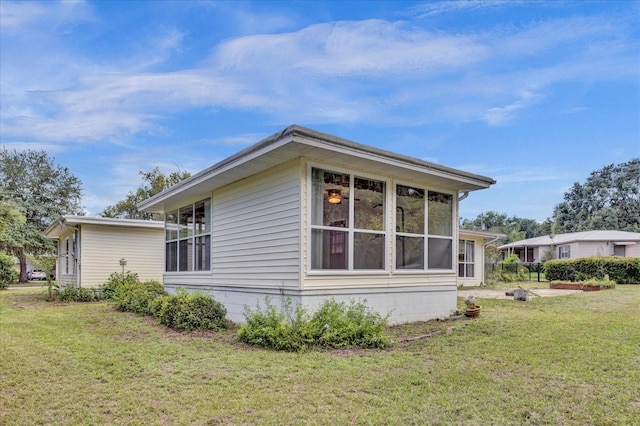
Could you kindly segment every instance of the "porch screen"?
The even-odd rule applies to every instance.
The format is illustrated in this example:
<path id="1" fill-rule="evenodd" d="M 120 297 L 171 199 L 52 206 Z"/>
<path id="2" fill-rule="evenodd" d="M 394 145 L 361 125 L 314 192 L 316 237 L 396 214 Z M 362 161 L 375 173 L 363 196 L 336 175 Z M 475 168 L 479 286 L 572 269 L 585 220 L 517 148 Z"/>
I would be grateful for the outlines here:
<path id="1" fill-rule="evenodd" d="M 396 185 L 396 210 L 395 214 L 396 236 L 396 269 L 418 270 L 431 269 L 453 269 L 453 195 L 405 185 Z"/>
<path id="2" fill-rule="evenodd" d="M 211 202 L 209 198 L 180 208 L 171 212 L 167 213 L 165 221 L 165 272 L 186 271 L 205 271 L 210 270 L 211 261 L 210 257 L 211 249 Z"/>
<path id="3" fill-rule="evenodd" d="M 312 270 L 384 270 L 386 236 L 385 221 L 385 201 L 386 187 L 385 182 L 349 174 L 313 168 L 311 190 L 311 228 L 310 261 Z"/>

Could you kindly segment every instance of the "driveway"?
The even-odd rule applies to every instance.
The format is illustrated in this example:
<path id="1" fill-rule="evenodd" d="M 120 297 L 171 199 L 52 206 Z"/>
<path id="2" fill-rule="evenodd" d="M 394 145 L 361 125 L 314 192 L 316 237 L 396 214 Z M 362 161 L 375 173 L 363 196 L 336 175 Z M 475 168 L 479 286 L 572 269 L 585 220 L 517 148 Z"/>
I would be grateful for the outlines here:
<path id="1" fill-rule="evenodd" d="M 470 295 L 474 295 L 478 298 L 511 299 L 514 299 L 513 295 L 509 296 L 505 295 L 505 289 L 488 289 L 482 288 L 480 289 L 470 289 L 466 290 L 464 289 L 458 290 L 458 297 L 466 297 Z M 545 288 L 547 289 L 534 289 L 529 292 L 530 297 L 535 297 L 535 295 L 542 297 L 548 297 L 561 296 L 579 293 L 583 290 L 575 290 L 553 289 Z"/>

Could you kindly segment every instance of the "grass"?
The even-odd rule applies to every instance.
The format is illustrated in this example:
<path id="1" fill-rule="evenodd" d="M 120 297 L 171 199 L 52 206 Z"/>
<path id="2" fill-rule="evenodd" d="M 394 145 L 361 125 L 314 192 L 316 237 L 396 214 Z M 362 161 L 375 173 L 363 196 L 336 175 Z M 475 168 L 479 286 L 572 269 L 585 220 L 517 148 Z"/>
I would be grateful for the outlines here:
<path id="1" fill-rule="evenodd" d="M 396 340 L 431 333 L 432 337 L 397 344 L 390 350 L 345 350 L 297 354 L 273 352 L 239 344 L 235 338 L 236 329 L 218 333 L 178 333 L 157 324 L 152 319 L 115 311 L 108 303 L 68 304 L 46 302 L 43 289 L 20 289 L 0 291 L 0 425 L 46 424 L 183 425 L 251 424 L 292 425 L 358 424 L 443 425 L 448 424 L 533 425 L 627 425 L 640 424 L 640 286 L 620 285 L 614 290 L 551 298 L 534 298 L 527 303 L 508 300 L 481 299 L 482 315 L 477 319 L 408 324 L 388 329 Z"/>

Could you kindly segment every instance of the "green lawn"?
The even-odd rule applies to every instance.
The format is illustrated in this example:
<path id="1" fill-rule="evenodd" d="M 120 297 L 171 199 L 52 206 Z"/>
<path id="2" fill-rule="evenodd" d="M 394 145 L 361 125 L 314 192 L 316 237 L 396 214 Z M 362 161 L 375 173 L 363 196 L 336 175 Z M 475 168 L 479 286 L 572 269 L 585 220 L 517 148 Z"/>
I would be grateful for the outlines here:
<path id="1" fill-rule="evenodd" d="M 616 289 L 552 298 L 533 298 L 527 303 L 510 300 L 481 300 L 482 314 L 479 318 L 405 325 L 388 330 L 398 339 L 432 333 L 432 337 L 397 344 L 384 351 L 348 350 L 295 354 L 273 352 L 238 344 L 235 339 L 236 329 L 221 333 L 179 333 L 156 324 L 153 319 L 117 312 L 107 303 L 85 304 L 47 303 L 43 289 L 20 289 L 0 291 L 0 425 L 54 424 L 201 425 L 234 424 L 348 425 L 353 424 L 435 425 L 468 424 L 507 425 L 640 425 L 640 286 L 619 285 Z"/>

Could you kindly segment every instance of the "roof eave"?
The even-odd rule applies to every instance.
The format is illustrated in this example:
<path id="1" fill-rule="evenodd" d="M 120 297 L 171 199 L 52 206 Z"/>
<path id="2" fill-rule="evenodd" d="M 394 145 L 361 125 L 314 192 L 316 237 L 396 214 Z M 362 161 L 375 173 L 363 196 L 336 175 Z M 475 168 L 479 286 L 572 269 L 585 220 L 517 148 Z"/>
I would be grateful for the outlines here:
<path id="1" fill-rule="evenodd" d="M 165 212 L 165 202 L 171 199 L 177 194 L 187 191 L 204 196 L 208 191 L 197 191 L 198 186 L 206 182 L 212 187 L 216 187 L 215 178 L 256 158 L 268 155 L 292 143 L 296 143 L 300 147 L 305 147 L 334 152 L 361 158 L 365 158 L 399 168 L 424 174 L 428 174 L 459 183 L 456 189 L 463 192 L 484 189 L 497 182 L 494 179 L 439 165 L 415 158 L 402 155 L 361 144 L 341 138 L 299 126 L 293 125 L 278 133 L 272 135 L 249 147 L 209 167 L 187 179 L 140 203 L 138 207 L 141 211 L 158 212 Z M 302 149 L 293 152 L 301 151 L 297 156 L 303 156 Z"/>

